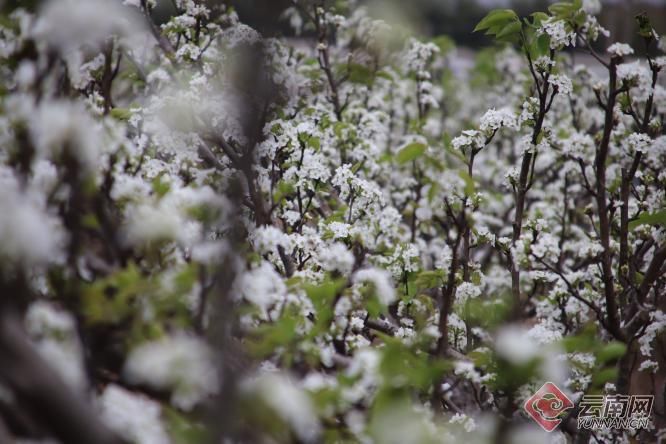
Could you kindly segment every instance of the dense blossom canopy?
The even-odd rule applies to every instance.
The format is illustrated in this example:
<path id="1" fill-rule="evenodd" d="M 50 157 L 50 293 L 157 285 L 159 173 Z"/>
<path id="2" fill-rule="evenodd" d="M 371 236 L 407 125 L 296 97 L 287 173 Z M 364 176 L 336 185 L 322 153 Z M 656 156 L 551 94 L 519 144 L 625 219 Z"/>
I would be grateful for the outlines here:
<path id="1" fill-rule="evenodd" d="M 665 262 L 666 258 L 666 91 L 659 75 L 666 64 L 663 43 L 643 16 L 636 27 L 646 46 L 594 43 L 608 33 L 595 17 L 599 1 L 561 3 L 523 20 L 507 9 L 490 14 L 477 28 L 495 36 L 500 45 L 477 52 L 473 68 L 461 72 L 455 65 L 457 50 L 448 37 L 417 38 L 410 31 L 374 18 L 357 2 L 294 1 L 280 19 L 302 37 L 270 38 L 241 22 L 233 8 L 195 0 L 175 0 L 165 22 L 162 0 L 49 0 L 36 9 L 13 8 L 0 17 L 0 300 L 0 437 L 100 443 L 311 442 L 414 443 L 449 442 L 654 442 L 666 432 L 663 400 L 656 399 L 650 430 L 578 430 L 573 414 L 548 436 L 524 415 L 522 403 L 547 381 L 555 382 L 576 404 L 584 394 L 664 394 Z"/>

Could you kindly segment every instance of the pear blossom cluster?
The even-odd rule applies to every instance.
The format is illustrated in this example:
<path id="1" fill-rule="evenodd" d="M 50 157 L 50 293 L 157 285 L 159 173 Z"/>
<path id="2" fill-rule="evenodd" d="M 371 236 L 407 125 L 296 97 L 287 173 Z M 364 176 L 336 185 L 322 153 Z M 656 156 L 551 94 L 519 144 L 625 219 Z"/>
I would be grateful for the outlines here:
<path id="1" fill-rule="evenodd" d="M 0 370 L 0 425 L 18 442 L 67 442 L 66 430 L 51 425 L 66 420 L 67 402 L 84 404 L 93 421 L 80 430 L 132 443 L 275 442 L 417 442 L 587 442 L 572 417 L 548 437 L 523 413 L 522 404 L 547 381 L 554 382 L 575 403 L 588 394 L 650 394 L 663 392 L 666 277 L 666 96 L 664 44 L 643 18 L 637 31 L 649 49 L 646 54 L 620 42 L 601 49 L 600 1 L 567 2 L 537 19 L 530 34 L 479 51 L 470 70 L 460 74 L 452 65 L 458 50 L 449 38 L 421 36 L 374 17 L 364 3 L 296 0 L 274 17 L 299 37 L 277 36 L 249 26 L 234 8 L 208 1 L 49 0 L 38 6 L 14 6 L 1 14 L 0 39 L 2 90 L 0 96 L 0 321 L 16 319 L 25 353 L 9 353 L 6 348 L 17 337 L 0 327 L 0 360 L 29 380 L 35 367 L 50 373 L 45 390 L 29 398 L 9 372 Z M 654 442 L 666 433 L 666 423 L 656 416 L 651 430 L 619 430 L 594 435 L 598 442 Z M 51 418 L 30 406 L 35 398 L 59 407 Z"/>

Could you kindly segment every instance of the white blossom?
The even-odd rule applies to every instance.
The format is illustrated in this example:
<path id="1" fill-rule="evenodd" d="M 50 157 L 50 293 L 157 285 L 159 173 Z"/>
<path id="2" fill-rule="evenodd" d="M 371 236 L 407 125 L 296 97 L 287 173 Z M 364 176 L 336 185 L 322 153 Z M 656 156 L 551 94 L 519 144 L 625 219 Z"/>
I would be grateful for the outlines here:
<path id="1" fill-rule="evenodd" d="M 504 126 L 514 128 L 516 125 L 515 113 L 508 108 L 502 108 L 498 110 L 492 109 L 487 111 L 481 119 L 480 126 L 481 131 L 486 133 L 495 131 Z"/>
<path id="2" fill-rule="evenodd" d="M 473 284 L 470 282 L 464 282 L 457 286 L 455 296 L 456 294 L 456 301 L 462 305 L 470 299 L 476 298 L 481 295 L 481 290 L 478 286 Z"/>
<path id="3" fill-rule="evenodd" d="M 567 29 L 567 23 L 563 20 L 559 20 L 553 17 L 543 22 L 539 31 L 540 33 L 548 35 L 550 38 L 550 48 L 553 49 L 558 50 L 568 46 L 575 46 L 576 40 L 576 34 L 571 30 Z"/>
<path id="4" fill-rule="evenodd" d="M 561 74 L 562 75 L 551 75 L 548 80 L 551 85 L 556 88 L 558 92 L 565 95 L 569 95 L 573 92 L 573 88 L 571 80 L 565 75 Z"/>
<path id="5" fill-rule="evenodd" d="M 477 429 L 477 426 L 474 418 L 470 417 L 465 414 L 461 413 L 456 413 L 450 418 L 449 422 L 452 424 L 461 424 L 464 428 L 466 432 L 471 432 Z"/>
<path id="6" fill-rule="evenodd" d="M 354 281 L 359 283 L 366 282 L 373 284 L 375 289 L 376 294 L 379 300 L 383 305 L 387 306 L 393 303 L 396 297 L 394 288 L 392 284 L 390 275 L 384 270 L 376 268 L 366 268 L 357 271 L 354 275 Z"/>
<path id="7" fill-rule="evenodd" d="M 495 343 L 495 349 L 498 355 L 516 365 L 523 365 L 538 357 L 540 352 L 537 344 L 526 335 L 524 331 L 516 327 L 504 327 L 498 334 Z"/>
<path id="8" fill-rule="evenodd" d="M 65 52 L 80 45 L 102 43 L 103 39 L 115 34 L 125 36 L 142 31 L 143 25 L 137 11 L 132 8 L 124 7 L 120 2 L 113 0 L 49 0 L 42 9 L 37 22 L 33 30 L 33 35 L 46 43 L 55 45 Z"/>
<path id="9" fill-rule="evenodd" d="M 647 326 L 644 334 L 638 339 L 641 353 L 648 358 L 652 355 L 652 344 L 657 334 L 666 328 L 666 314 L 659 310 L 650 313 L 650 320 L 653 322 Z"/>
<path id="10" fill-rule="evenodd" d="M 328 271 L 338 271 L 343 274 L 347 274 L 351 271 L 355 261 L 353 254 L 349 251 L 345 245 L 337 241 L 320 253 L 320 260 L 324 269 Z"/>
<path id="11" fill-rule="evenodd" d="M 276 415 L 287 423 L 301 440 L 305 442 L 316 442 L 321 432 L 321 427 L 317 418 L 311 401 L 307 394 L 301 390 L 287 377 L 277 374 L 265 374 L 244 382 L 243 390 L 260 395 L 264 402 L 273 409 Z"/>
<path id="12" fill-rule="evenodd" d="M 405 58 L 405 63 L 409 70 L 415 72 L 420 76 L 425 77 L 429 76 L 426 71 L 426 65 L 435 54 L 439 53 L 439 47 L 432 43 L 423 43 L 413 38 L 409 42 L 409 46 Z"/>
<path id="13" fill-rule="evenodd" d="M 32 192 L 21 192 L 14 177 L 4 177 L 0 176 L 0 182 L 3 186 L 3 191 L 0 196 L 0 253 L 5 265 L 13 264 L 25 267 L 44 265 L 53 262 L 58 262 L 62 255 L 62 250 L 66 237 L 60 220 L 48 211 L 43 196 Z"/>
<path id="14" fill-rule="evenodd" d="M 645 154 L 649 149 L 653 142 L 651 138 L 648 135 L 639 133 L 631 133 L 625 140 L 623 144 L 627 152 L 631 155 L 639 152 Z"/>
<path id="15" fill-rule="evenodd" d="M 597 14 L 601 13 L 602 5 L 600 0 L 583 0 L 583 10 L 587 12 L 589 14 Z"/>
<path id="16" fill-rule="evenodd" d="M 101 152 L 100 148 L 98 126 L 84 109 L 78 104 L 62 100 L 54 100 L 41 103 L 30 120 L 30 130 L 36 144 L 39 154 L 55 161 L 61 160 L 63 156 L 72 156 L 78 161 L 80 166 L 86 169 L 92 169 L 97 166 Z"/>
<path id="17" fill-rule="evenodd" d="M 155 389 L 172 391 L 171 401 L 173 405 L 184 410 L 190 410 L 198 403 L 207 397 L 216 393 L 218 389 L 217 374 L 213 359 L 211 350 L 198 338 L 184 334 L 177 334 L 155 341 L 146 343 L 132 350 L 129 355 L 124 367 L 124 374 L 128 381 L 134 384 L 142 384 Z"/>
<path id="18" fill-rule="evenodd" d="M 632 55 L 634 52 L 633 48 L 630 45 L 622 43 L 615 43 L 607 48 L 607 52 L 613 56 L 618 57 L 623 57 L 628 55 Z"/>
<path id="19" fill-rule="evenodd" d="M 181 239 L 182 228 L 185 223 L 184 219 L 177 209 L 168 205 L 160 204 L 154 205 L 147 203 L 143 203 L 132 207 L 128 210 L 127 221 L 125 228 L 126 242 L 133 245 L 142 244 L 165 240 Z"/>
<path id="20" fill-rule="evenodd" d="M 129 391 L 115 384 L 109 384 L 98 399 L 99 406 L 103 420 L 111 429 L 126 439 L 139 444 L 167 444 L 171 443 L 161 419 L 161 409 L 160 404 L 146 397 Z"/>
<path id="21" fill-rule="evenodd" d="M 79 391 L 83 391 L 87 386 L 87 377 L 85 371 L 83 359 L 83 352 L 76 328 L 75 320 L 72 315 L 60 309 L 45 301 L 38 301 L 31 304 L 26 314 L 26 329 L 36 343 L 37 350 L 42 356 L 67 384 Z"/>
<path id="22" fill-rule="evenodd" d="M 240 296 L 241 296 L 255 305 L 263 316 L 266 316 L 270 308 L 282 300 L 286 295 L 286 286 L 280 276 L 268 262 L 263 261 L 260 265 L 241 275 L 235 286 Z"/>

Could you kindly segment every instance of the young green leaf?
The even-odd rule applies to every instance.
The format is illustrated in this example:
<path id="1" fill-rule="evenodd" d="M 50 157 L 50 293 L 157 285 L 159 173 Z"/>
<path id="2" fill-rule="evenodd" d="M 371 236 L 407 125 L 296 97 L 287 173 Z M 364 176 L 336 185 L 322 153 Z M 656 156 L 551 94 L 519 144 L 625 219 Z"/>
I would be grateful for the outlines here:
<path id="1" fill-rule="evenodd" d="M 517 21 L 513 21 L 515 22 L 511 22 L 502 28 L 502 30 L 496 35 L 496 39 L 500 41 L 509 41 L 513 40 L 513 38 L 518 36 L 522 28 L 521 22 Z"/>
<path id="2" fill-rule="evenodd" d="M 500 30 L 513 21 L 518 21 L 518 16 L 513 10 L 507 9 L 501 9 L 497 10 L 494 10 L 487 14 L 477 25 L 473 31 L 476 32 L 488 29 L 487 34 L 495 34 Z"/>
<path id="3" fill-rule="evenodd" d="M 629 223 L 629 229 L 632 230 L 641 225 L 647 224 L 650 225 L 666 225 L 666 209 L 665 209 L 652 213 L 644 214 L 635 220 Z"/>
<path id="4" fill-rule="evenodd" d="M 459 176 L 465 181 L 465 195 L 470 196 L 472 196 L 476 191 L 476 187 L 474 179 L 464 170 L 460 170 L 459 172 Z"/>
<path id="5" fill-rule="evenodd" d="M 642 13 L 635 16 L 636 20 L 639 26 L 639 30 L 638 33 L 641 37 L 649 39 L 654 37 L 654 31 L 650 20 L 646 13 Z"/>
<path id="6" fill-rule="evenodd" d="M 415 142 L 407 145 L 398 152 L 396 156 L 396 161 L 400 164 L 404 164 L 414 160 L 418 158 L 423 155 L 427 147 L 421 143 Z"/>

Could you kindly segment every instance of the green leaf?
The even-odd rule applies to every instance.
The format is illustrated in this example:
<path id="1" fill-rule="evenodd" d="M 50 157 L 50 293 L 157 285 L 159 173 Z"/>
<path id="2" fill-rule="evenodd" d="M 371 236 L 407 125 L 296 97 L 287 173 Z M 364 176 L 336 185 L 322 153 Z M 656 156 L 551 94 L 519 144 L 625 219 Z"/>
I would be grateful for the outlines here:
<path id="1" fill-rule="evenodd" d="M 610 368 L 606 368 L 594 373 L 592 381 L 597 386 L 604 386 L 608 382 L 617 380 L 618 370 L 615 366 Z"/>
<path id="2" fill-rule="evenodd" d="M 636 20 L 639 26 L 639 30 L 638 33 L 641 37 L 650 39 L 654 37 L 654 31 L 651 23 L 649 18 L 645 12 L 642 13 L 635 16 Z"/>
<path id="3" fill-rule="evenodd" d="M 474 180 L 468 173 L 468 172 L 464 170 L 460 170 L 459 172 L 459 176 L 465 181 L 465 187 L 464 191 L 466 196 L 471 196 L 476 193 L 476 188 Z"/>
<path id="4" fill-rule="evenodd" d="M 321 148 L 321 141 L 319 137 L 314 136 L 310 136 L 307 141 L 307 145 L 317 151 Z"/>
<path id="5" fill-rule="evenodd" d="M 446 132 L 444 132 L 442 136 L 442 141 L 446 149 L 453 149 L 452 146 L 452 138 L 450 134 Z"/>
<path id="6" fill-rule="evenodd" d="M 353 63 L 349 65 L 349 79 L 352 83 L 356 83 L 361 84 L 368 86 L 372 86 L 375 77 L 373 70 L 365 66 L 360 64 Z"/>
<path id="7" fill-rule="evenodd" d="M 478 271 L 474 271 L 471 275 L 471 281 L 474 285 L 478 285 L 477 286 L 481 284 L 481 273 Z"/>
<path id="8" fill-rule="evenodd" d="M 440 54 L 445 55 L 454 49 L 455 49 L 455 43 L 451 37 L 445 35 L 441 35 L 433 38 L 433 43 L 437 45 L 440 50 Z"/>
<path id="9" fill-rule="evenodd" d="M 173 280 L 174 292 L 176 294 L 180 297 L 181 295 L 186 294 L 192 289 L 196 282 L 198 278 L 199 268 L 197 265 L 192 263 L 184 267 L 184 269 L 176 274 Z"/>
<path id="10" fill-rule="evenodd" d="M 383 305 L 380 301 L 376 294 L 372 293 L 368 298 L 364 298 L 364 307 L 368 313 L 369 317 L 376 318 L 385 311 L 385 307 Z"/>
<path id="11" fill-rule="evenodd" d="M 351 171 L 355 174 L 361 169 L 364 163 L 365 162 L 361 161 L 356 163 L 352 166 Z"/>
<path id="12" fill-rule="evenodd" d="M 437 288 L 442 286 L 444 282 L 444 270 L 427 270 L 419 273 L 417 277 L 415 282 L 417 289 L 422 290 L 428 289 Z"/>
<path id="13" fill-rule="evenodd" d="M 626 351 L 626 345 L 623 343 L 617 341 L 613 341 L 601 348 L 597 354 L 597 361 L 604 364 L 610 361 L 613 361 L 618 359 L 624 355 Z"/>
<path id="14" fill-rule="evenodd" d="M 163 405 L 163 416 L 166 421 L 166 424 L 169 431 L 169 436 L 173 439 L 176 444 L 195 444 L 208 442 L 210 438 L 208 430 L 202 421 L 196 420 L 191 418 L 186 414 L 178 411 L 170 407 Z"/>
<path id="15" fill-rule="evenodd" d="M 553 15 L 559 18 L 563 18 L 573 13 L 575 9 L 573 3 L 565 2 L 558 2 L 548 7 L 549 12 Z"/>
<path id="16" fill-rule="evenodd" d="M 427 199 L 428 197 L 428 202 L 432 203 L 439 196 L 440 186 L 436 183 L 433 182 L 428 192 Z"/>
<path id="17" fill-rule="evenodd" d="M 332 301 L 339 290 L 342 282 L 339 280 L 328 280 L 319 285 L 305 284 L 305 290 L 308 296 L 312 301 L 315 308 L 323 306 Z"/>
<path id="18" fill-rule="evenodd" d="M 465 317 L 466 321 L 470 322 L 474 325 L 478 325 L 484 328 L 494 329 L 496 327 L 507 321 L 511 308 L 511 300 L 508 293 L 499 298 L 491 301 L 480 298 L 469 299 L 467 304 Z"/>
<path id="19" fill-rule="evenodd" d="M 81 222 L 84 227 L 91 229 L 99 229 L 101 226 L 97 217 L 94 213 L 86 213 L 82 218 Z"/>
<path id="20" fill-rule="evenodd" d="M 496 30 L 501 29 L 509 23 L 513 21 L 518 21 L 518 16 L 513 10 L 507 9 L 498 9 L 490 12 L 478 23 L 474 30 L 476 32 L 484 30 L 488 30 L 488 34 L 496 34 Z"/>
<path id="21" fill-rule="evenodd" d="M 663 209 L 657 212 L 645 214 L 641 216 L 635 220 L 629 223 L 629 229 L 632 230 L 641 225 L 647 224 L 650 225 L 666 225 L 666 209 Z"/>
<path id="22" fill-rule="evenodd" d="M 536 12 L 530 15 L 534 18 L 532 24 L 533 26 L 538 28 L 541 24 L 541 23 L 549 19 L 549 15 L 543 12 Z"/>
<path id="23" fill-rule="evenodd" d="M 566 336 L 561 340 L 561 344 L 567 353 L 586 352 L 592 352 L 597 345 L 596 332 L 596 326 L 592 323 L 588 323 L 578 335 Z"/>
<path id="24" fill-rule="evenodd" d="M 585 11 L 580 10 L 575 13 L 573 18 L 574 24 L 575 22 L 576 27 L 583 27 L 587 20 L 587 15 Z"/>
<path id="25" fill-rule="evenodd" d="M 503 27 L 501 31 L 496 35 L 496 39 L 501 40 L 509 40 L 518 35 L 523 27 L 519 21 L 514 21 Z"/>
<path id="26" fill-rule="evenodd" d="M 345 279 L 329 279 L 318 285 L 306 284 L 304 290 L 311 301 L 316 311 L 316 325 L 312 333 L 317 334 L 321 331 L 327 329 L 333 318 L 334 303 L 337 297 L 344 289 L 347 283 Z"/>
<path id="27" fill-rule="evenodd" d="M 535 44 L 536 56 L 548 55 L 550 48 L 550 37 L 546 34 L 541 34 L 536 40 Z"/>
<path id="28" fill-rule="evenodd" d="M 288 307 L 280 318 L 276 322 L 259 325 L 253 332 L 253 335 L 247 339 L 247 348 L 252 356 L 263 358 L 272 354 L 278 347 L 286 347 L 298 338 L 298 328 L 301 317 L 294 305 Z"/>
<path id="29" fill-rule="evenodd" d="M 121 121 L 125 121 L 129 120 L 132 116 L 132 112 L 128 109 L 122 108 L 114 108 L 110 110 L 110 115 L 114 118 Z"/>
<path id="30" fill-rule="evenodd" d="M 153 191 L 158 198 L 161 198 L 169 192 L 170 188 L 170 183 L 162 180 L 164 174 L 161 173 L 156 177 L 152 181 L 151 185 Z"/>
<path id="31" fill-rule="evenodd" d="M 126 268 L 118 271 L 104 279 L 100 279 L 89 285 L 83 290 L 82 309 L 86 321 L 90 324 L 105 323 L 116 323 L 131 316 L 136 307 L 135 300 L 150 293 L 152 289 L 152 285 L 148 279 L 143 277 L 138 268 L 131 262 Z"/>
<path id="32" fill-rule="evenodd" d="M 377 72 L 376 77 L 383 78 L 390 81 L 393 81 L 394 79 L 391 73 L 384 70 L 381 70 Z"/>
<path id="33" fill-rule="evenodd" d="M 396 159 L 399 164 L 404 164 L 414 160 L 423 155 L 427 147 L 421 143 L 415 142 L 410 144 L 409 144 L 400 150 L 396 155 Z"/>
<path id="34" fill-rule="evenodd" d="M 286 198 L 290 195 L 295 192 L 295 186 L 290 182 L 282 180 L 277 184 L 276 190 L 275 188 L 273 195 L 273 200 L 276 202 L 280 202 Z"/>
<path id="35" fill-rule="evenodd" d="M 394 338 L 386 338 L 379 367 L 379 371 L 387 385 L 394 389 L 401 387 L 406 387 L 422 389 L 429 388 L 435 379 L 443 373 L 447 366 L 443 361 L 431 360 L 427 354 L 423 353 L 418 353 L 411 349 L 400 341 Z"/>

